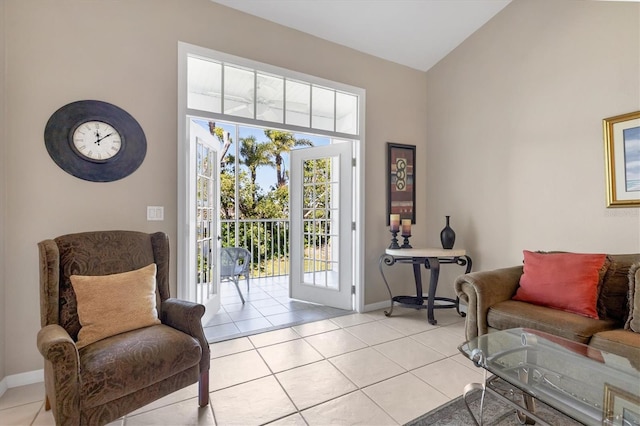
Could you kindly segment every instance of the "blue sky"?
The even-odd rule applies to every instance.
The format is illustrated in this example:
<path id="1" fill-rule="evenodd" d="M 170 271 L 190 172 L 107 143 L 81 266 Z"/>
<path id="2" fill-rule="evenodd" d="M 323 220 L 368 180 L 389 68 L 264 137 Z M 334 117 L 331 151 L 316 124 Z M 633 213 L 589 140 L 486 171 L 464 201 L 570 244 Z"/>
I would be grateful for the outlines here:
<path id="1" fill-rule="evenodd" d="M 624 148 L 625 158 L 627 191 L 640 191 L 640 127 L 635 127 L 624 130 Z"/>

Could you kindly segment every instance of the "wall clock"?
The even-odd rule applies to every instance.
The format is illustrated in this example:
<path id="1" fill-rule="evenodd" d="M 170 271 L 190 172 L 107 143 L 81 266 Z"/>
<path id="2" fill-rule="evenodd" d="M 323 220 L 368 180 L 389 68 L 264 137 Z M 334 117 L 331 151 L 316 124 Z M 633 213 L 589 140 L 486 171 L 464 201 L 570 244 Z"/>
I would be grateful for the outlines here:
<path id="1" fill-rule="evenodd" d="M 45 145 L 49 154 L 56 164 L 68 173 L 84 180 L 96 182 L 108 182 L 121 179 L 133 173 L 142 163 L 146 154 L 146 139 L 142 128 L 134 118 L 124 110 L 110 103 L 94 100 L 83 100 L 70 103 L 57 110 L 48 120 L 44 133 Z"/>

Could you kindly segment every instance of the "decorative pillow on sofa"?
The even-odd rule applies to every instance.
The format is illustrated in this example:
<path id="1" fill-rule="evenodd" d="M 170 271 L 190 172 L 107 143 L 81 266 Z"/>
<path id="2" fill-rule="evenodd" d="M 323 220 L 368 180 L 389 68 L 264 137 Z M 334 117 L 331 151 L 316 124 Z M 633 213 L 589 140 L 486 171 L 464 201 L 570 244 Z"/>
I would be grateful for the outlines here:
<path id="1" fill-rule="evenodd" d="M 629 316 L 629 269 L 634 264 L 640 262 L 640 252 L 633 254 L 608 254 L 607 259 L 609 266 L 605 274 L 602 286 L 599 293 L 598 302 L 598 314 L 600 319 L 611 319 L 624 325 Z"/>
<path id="2" fill-rule="evenodd" d="M 625 325 L 625 329 L 640 333 L 640 262 L 632 265 L 629 270 L 629 294 L 628 298 L 629 302 L 629 317 Z"/>
<path id="3" fill-rule="evenodd" d="M 605 261 L 606 254 L 552 253 L 537 253 L 524 250 L 524 272 L 520 279 L 520 285 L 513 299 L 562 310 L 593 318 L 598 319 L 597 307 L 598 287 L 600 279 L 600 273 Z"/>
<path id="4" fill-rule="evenodd" d="M 70 279 L 76 296 L 78 316 L 81 326 L 76 347 L 80 348 L 105 338 L 128 331 L 149 326 L 160 323 L 156 306 L 156 264 L 154 263 L 140 269 L 128 272 L 102 276 L 90 276 L 72 275 Z"/>

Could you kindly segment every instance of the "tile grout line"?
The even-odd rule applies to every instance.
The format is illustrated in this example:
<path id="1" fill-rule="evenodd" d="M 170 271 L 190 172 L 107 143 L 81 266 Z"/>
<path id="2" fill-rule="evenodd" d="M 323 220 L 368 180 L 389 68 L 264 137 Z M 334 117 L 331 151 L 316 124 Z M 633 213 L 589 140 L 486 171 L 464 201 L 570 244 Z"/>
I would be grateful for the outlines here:
<path id="1" fill-rule="evenodd" d="M 411 336 L 432 330 L 426 330 L 406 335 L 400 330 L 393 328 L 396 331 L 404 335 L 400 338 L 374 344 L 370 344 L 361 340 L 356 336 L 350 333 L 355 338 L 365 344 L 367 348 L 370 348 L 403 370 L 403 371 L 397 374 L 369 384 L 365 386 L 361 386 L 354 382 L 341 370 L 333 363 L 331 359 L 349 353 L 355 352 L 364 348 L 357 349 L 340 354 L 333 357 L 327 357 L 323 354 L 310 343 L 304 340 L 309 337 L 329 332 L 336 330 L 329 330 L 301 337 L 301 339 L 314 348 L 324 359 L 297 366 L 278 372 L 279 373 L 325 361 L 329 362 L 336 370 L 352 384 L 357 388 L 353 390 L 325 401 L 319 402 L 302 410 L 300 410 L 277 377 L 277 373 L 273 373 L 274 377 L 297 411 L 296 411 L 303 419 L 308 424 L 302 413 L 302 411 L 321 405 L 356 392 L 361 392 L 364 396 L 398 424 L 400 424 L 396 418 L 395 418 L 367 394 L 364 389 L 385 381 L 408 373 L 450 401 L 450 397 L 434 387 L 424 380 L 412 373 L 418 368 L 408 369 L 398 364 L 393 360 L 375 348 L 375 346 L 385 343 L 406 338 L 411 338 Z M 434 361 L 435 362 L 450 358 L 452 356 L 439 352 L 444 358 Z M 340 329 L 348 332 L 347 328 L 356 326 L 360 324 L 344 327 L 337 324 Z M 416 340 L 416 343 L 420 344 L 426 348 L 433 349 L 422 343 Z M 293 414 L 289 414 L 272 421 L 277 421 Z M 433 330 L 445 327 L 448 325 L 436 326 Z M 274 345 L 279 344 L 285 342 L 274 343 Z M 271 366 L 267 366 L 271 371 Z M 266 364 L 266 360 L 262 359 Z"/>
<path id="2" fill-rule="evenodd" d="M 302 334 L 294 328 L 305 324 L 283 327 L 274 331 L 290 329 L 297 337 L 260 346 L 249 336 L 244 336 L 248 341 L 251 347 L 210 359 L 222 358 L 250 351 L 255 351 L 267 368 L 269 374 L 209 392 L 212 393 L 263 378 L 272 376 L 296 411 L 269 421 L 269 423 L 276 422 L 297 413 L 305 423 L 309 424 L 303 413 L 304 411 L 360 391 L 365 397 L 395 422 L 399 423 L 396 419 L 371 397 L 364 390 L 385 381 L 408 373 L 419 381 L 427 385 L 448 400 L 452 399 L 440 389 L 436 388 L 424 379 L 416 375 L 415 371 L 427 365 L 449 359 L 467 371 L 476 371 L 453 358 L 458 354 L 448 355 L 416 339 L 416 335 L 437 330 L 444 332 L 452 336 L 459 337 L 459 332 L 447 328 L 456 325 L 460 321 L 439 325 L 430 329 L 415 331 L 404 331 L 389 324 L 381 324 L 400 334 L 400 337 L 376 343 L 367 343 L 347 329 L 354 327 L 384 321 L 386 317 L 380 317 L 369 314 L 367 321 L 342 325 L 331 318 L 320 319 L 312 322 L 328 321 L 338 328 L 319 331 L 313 331 L 309 334 Z M 356 388 L 353 390 L 326 400 L 301 409 L 297 406 L 292 397 L 287 391 L 277 375 L 295 369 L 319 363 L 327 361 L 339 374 Z M 339 356 L 365 349 L 371 348 L 375 352 L 399 367 L 402 372 L 378 381 L 363 386 L 359 386 L 331 361 Z M 291 367 L 281 371 L 275 372 L 261 353 L 260 349 L 298 340 L 303 342 L 319 355 L 320 359 Z M 444 357 L 422 366 L 410 369 L 399 364 L 376 347 L 387 343 L 397 341 L 405 338 L 409 338 L 418 344 L 436 352 Z M 364 344 L 365 348 L 353 349 L 331 356 L 326 356 L 307 339 L 319 335 L 338 330 L 345 331 L 356 340 Z M 32 421 L 28 424 L 33 424 L 39 416 L 44 408 L 43 400 Z M 209 409 L 217 425 L 218 424 L 213 404 L 209 404 Z M 149 411 L 156 410 L 177 403 L 173 401 Z M 122 421 L 122 426 L 126 425 L 128 416 L 123 416 Z M 16 405 L 19 406 L 27 405 L 33 402 Z M 177 402 L 179 402 L 193 398 L 186 398 Z"/>

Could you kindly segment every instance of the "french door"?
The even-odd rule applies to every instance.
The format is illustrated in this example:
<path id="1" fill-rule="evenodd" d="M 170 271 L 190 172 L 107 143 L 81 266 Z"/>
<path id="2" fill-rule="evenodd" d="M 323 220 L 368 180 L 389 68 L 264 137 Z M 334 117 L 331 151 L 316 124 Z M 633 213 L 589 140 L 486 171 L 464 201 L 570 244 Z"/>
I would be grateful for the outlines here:
<path id="1" fill-rule="evenodd" d="M 219 160 L 216 148 L 218 141 L 193 118 L 190 122 L 190 140 L 195 163 L 193 168 L 195 172 L 192 178 L 192 228 L 193 255 L 191 261 L 192 269 L 195 275 L 192 282 L 194 286 L 193 291 L 195 302 L 203 304 L 206 308 L 203 324 L 220 309 L 219 273 L 219 220 Z"/>
<path id="2" fill-rule="evenodd" d="M 290 208 L 291 246 L 290 297 L 302 300 L 348 310 L 353 309 L 352 285 L 353 281 L 353 164 L 352 142 L 342 142 L 324 146 L 295 150 L 291 151 Z"/>

